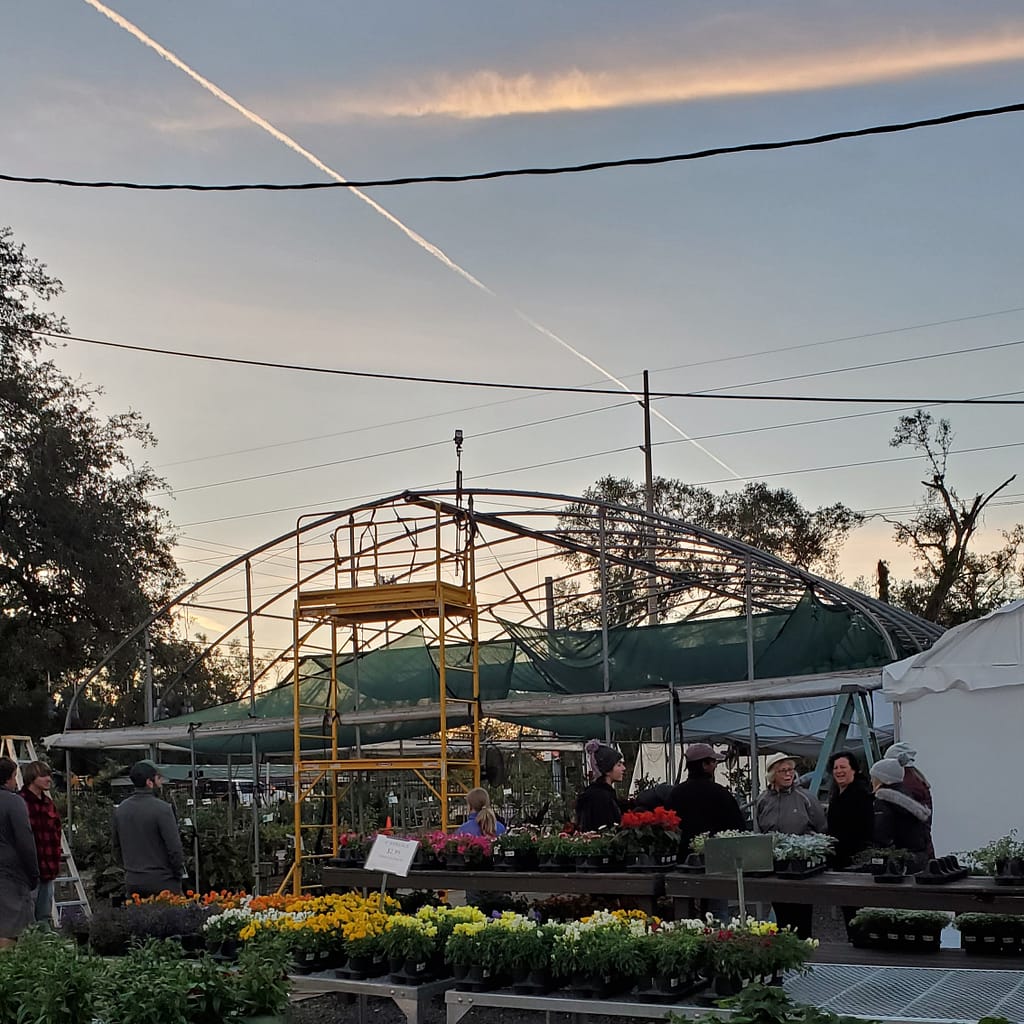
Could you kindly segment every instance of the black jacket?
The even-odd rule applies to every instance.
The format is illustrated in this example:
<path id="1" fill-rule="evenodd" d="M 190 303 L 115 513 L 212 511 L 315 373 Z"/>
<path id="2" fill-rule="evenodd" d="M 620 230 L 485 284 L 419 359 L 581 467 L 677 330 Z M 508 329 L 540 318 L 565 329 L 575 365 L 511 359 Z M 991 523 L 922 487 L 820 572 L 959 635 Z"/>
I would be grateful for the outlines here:
<path id="1" fill-rule="evenodd" d="M 869 783 L 862 776 L 857 776 L 844 791 L 835 790 L 830 800 L 827 813 L 827 831 L 837 842 L 832 864 L 838 869 L 848 867 L 856 854 L 872 845 L 874 825 L 874 801 Z"/>
<path id="2" fill-rule="evenodd" d="M 596 780 L 578 795 L 576 806 L 576 821 L 578 830 L 586 832 L 595 831 L 600 828 L 619 823 L 621 819 L 621 809 L 612 786 L 601 780 Z"/>
<path id="3" fill-rule="evenodd" d="M 931 812 L 926 807 L 909 796 L 898 786 L 884 786 L 874 793 L 874 818 L 873 839 L 876 846 L 904 849 L 913 854 L 912 870 L 921 870 L 926 864 L 931 843 Z"/>
<path id="4" fill-rule="evenodd" d="M 743 817 L 736 800 L 730 792 L 707 775 L 690 775 L 687 780 L 674 787 L 668 803 L 668 808 L 676 812 L 680 818 L 681 854 L 685 856 L 694 837 L 705 832 L 713 834 L 728 829 L 741 830 L 744 826 Z"/>

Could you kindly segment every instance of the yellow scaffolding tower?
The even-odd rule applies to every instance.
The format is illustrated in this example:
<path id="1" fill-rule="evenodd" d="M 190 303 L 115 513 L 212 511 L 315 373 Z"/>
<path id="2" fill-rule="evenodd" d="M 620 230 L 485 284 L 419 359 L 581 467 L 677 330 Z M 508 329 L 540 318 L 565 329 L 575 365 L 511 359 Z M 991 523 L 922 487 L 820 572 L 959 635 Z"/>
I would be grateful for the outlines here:
<path id="1" fill-rule="evenodd" d="M 300 891 L 317 887 L 317 871 L 308 868 L 338 854 L 342 825 L 339 804 L 349 781 L 363 773 L 406 770 L 420 779 L 440 803 L 440 828 L 449 829 L 450 800 L 480 784 L 479 639 L 471 511 L 437 503 L 415 506 L 417 512 L 402 524 L 409 543 L 402 552 L 389 545 L 386 566 L 375 544 L 376 524 L 360 524 L 362 538 L 370 537 L 369 548 L 357 542 L 356 520 L 332 534 L 332 552 L 319 571 L 309 571 L 316 558 L 304 558 L 300 540 L 296 561 L 300 580 L 332 573 L 335 586 L 321 589 L 298 587 L 293 618 L 294 743 L 294 860 L 280 890 Z M 343 756 L 338 733 L 345 714 L 339 708 L 338 655 L 357 657 L 364 646 L 361 632 L 373 626 L 373 637 L 387 639 L 392 623 L 417 622 L 434 644 L 438 676 L 439 757 L 364 757 L 356 725 L 356 756 Z M 326 703 L 304 704 L 299 669 L 303 651 L 326 629 L 330 635 L 330 680 Z M 454 698 L 450 691 L 446 646 L 454 641 L 469 651 L 470 697 Z M 469 716 L 470 755 L 454 753 L 450 745 L 449 711 L 456 706 Z M 310 821 L 310 806 L 321 808 L 321 821 Z M 357 688 L 355 721 L 361 721 Z M 360 586 L 360 577 L 368 575 L 374 582 Z M 347 575 L 349 586 L 338 585 Z"/>

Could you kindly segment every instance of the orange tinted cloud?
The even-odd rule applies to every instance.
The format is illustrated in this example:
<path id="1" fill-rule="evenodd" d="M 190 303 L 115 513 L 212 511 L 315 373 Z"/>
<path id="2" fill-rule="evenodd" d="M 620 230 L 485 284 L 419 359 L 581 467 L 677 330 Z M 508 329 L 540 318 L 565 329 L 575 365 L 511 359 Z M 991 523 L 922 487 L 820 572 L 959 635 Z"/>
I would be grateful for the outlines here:
<path id="1" fill-rule="evenodd" d="M 1024 60 L 1024 26 L 1012 26 L 999 33 L 956 39 L 895 39 L 882 43 L 815 49 L 810 52 L 688 58 L 675 64 L 593 70 L 578 67 L 546 72 L 511 73 L 485 69 L 462 75 L 438 75 L 401 86 L 361 92 L 330 90 L 296 99 L 268 98 L 260 103 L 270 118 L 295 124 L 330 124 L 358 118 L 412 118 L 436 116 L 467 119 L 613 109 L 732 97 L 849 87 L 1007 61 Z M 168 121 L 161 126 L 172 130 L 228 127 L 231 121 L 216 113 L 208 118 Z"/>
<path id="2" fill-rule="evenodd" d="M 1011 35 L 953 42 L 933 42 L 926 46 L 881 48 L 873 47 L 738 61 L 716 60 L 677 66 L 593 72 L 575 68 L 557 73 L 510 75 L 483 70 L 461 78 L 443 78 L 405 97 L 381 97 L 362 104 L 340 101 L 338 112 L 379 116 L 406 117 L 433 115 L 472 118 L 608 109 L 749 95 L 819 90 L 908 77 L 969 66 L 1024 59 L 1024 30 Z"/>

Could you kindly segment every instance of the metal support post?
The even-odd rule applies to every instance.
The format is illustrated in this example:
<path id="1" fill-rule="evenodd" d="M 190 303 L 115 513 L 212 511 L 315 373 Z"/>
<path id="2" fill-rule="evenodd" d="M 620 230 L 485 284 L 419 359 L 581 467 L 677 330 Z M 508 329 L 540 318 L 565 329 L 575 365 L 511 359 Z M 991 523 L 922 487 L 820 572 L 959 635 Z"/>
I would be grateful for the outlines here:
<path id="1" fill-rule="evenodd" d="M 601 636 L 602 646 L 602 668 L 603 690 L 607 694 L 610 690 L 608 627 L 607 582 L 606 543 L 606 526 L 605 511 L 602 506 L 598 511 L 599 539 L 599 573 Z M 611 743 L 610 720 L 606 710 L 604 717 L 605 729 L 605 743 Z"/>

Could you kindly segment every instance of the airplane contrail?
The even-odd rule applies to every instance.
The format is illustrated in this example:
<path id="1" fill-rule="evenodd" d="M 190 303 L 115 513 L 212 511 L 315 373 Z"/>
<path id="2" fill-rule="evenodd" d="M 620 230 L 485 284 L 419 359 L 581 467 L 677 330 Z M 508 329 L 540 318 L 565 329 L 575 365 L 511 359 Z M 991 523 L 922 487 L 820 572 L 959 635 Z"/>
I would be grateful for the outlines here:
<path id="1" fill-rule="evenodd" d="M 127 19 L 98 0 L 83 0 L 88 4 L 188 76 L 208 92 L 252 123 L 298 154 L 327 176 L 340 183 L 345 183 L 345 178 L 292 138 L 203 76 Z M 479 290 L 500 301 L 501 297 L 488 286 L 453 260 L 439 248 L 403 222 L 363 191 L 352 188 L 347 190 L 368 205 L 412 241 Z M 572 354 L 626 392 L 634 391 L 620 379 L 568 342 L 515 307 L 510 307 L 515 316 L 528 326 Z M 652 408 L 650 413 L 738 480 L 739 474 L 658 410 Z"/>

